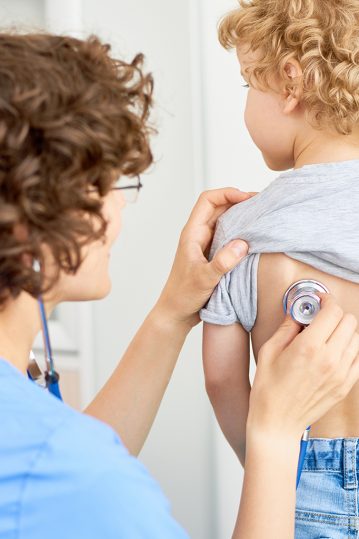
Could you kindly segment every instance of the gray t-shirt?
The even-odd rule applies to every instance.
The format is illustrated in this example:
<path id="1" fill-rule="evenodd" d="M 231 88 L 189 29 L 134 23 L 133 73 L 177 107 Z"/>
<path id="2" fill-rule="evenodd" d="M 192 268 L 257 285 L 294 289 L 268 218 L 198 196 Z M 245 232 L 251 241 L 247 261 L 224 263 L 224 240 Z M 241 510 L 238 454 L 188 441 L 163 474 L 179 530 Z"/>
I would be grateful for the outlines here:
<path id="1" fill-rule="evenodd" d="M 309 165 L 280 174 L 268 187 L 252 198 L 234 206 L 219 218 L 211 249 L 210 258 L 223 246 L 234 239 L 243 239 L 249 243 L 249 253 L 237 267 L 223 277 L 206 305 L 200 312 L 201 320 L 212 324 L 229 325 L 238 322 L 249 332 L 254 325 L 257 313 L 257 272 L 260 253 L 284 253 L 288 256 L 325 272 L 359 284 L 359 159 L 349 161 Z"/>

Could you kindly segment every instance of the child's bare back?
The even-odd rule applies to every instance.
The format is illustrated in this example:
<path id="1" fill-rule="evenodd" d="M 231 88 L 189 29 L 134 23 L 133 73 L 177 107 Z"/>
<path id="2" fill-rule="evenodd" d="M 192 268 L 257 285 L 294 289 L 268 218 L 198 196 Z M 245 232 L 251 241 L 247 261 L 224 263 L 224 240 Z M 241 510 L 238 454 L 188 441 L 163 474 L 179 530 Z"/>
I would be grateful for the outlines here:
<path id="1" fill-rule="evenodd" d="M 262 253 L 259 260 L 257 278 L 257 314 L 255 323 L 250 334 L 238 323 L 225 326 L 204 323 L 203 356 L 207 390 L 223 432 L 244 466 L 245 460 L 246 426 L 251 386 L 249 379 L 249 358 L 250 340 L 255 360 L 261 347 L 274 333 L 285 317 L 282 302 L 284 294 L 290 285 L 301 279 L 314 279 L 325 285 L 335 297 L 343 310 L 355 314 L 359 324 L 359 284 L 345 280 L 321 271 L 281 253 Z M 310 436 L 317 438 L 359 437 L 359 385 L 356 384 L 345 400 L 331 409 L 322 419 L 312 426 Z"/>
<path id="2" fill-rule="evenodd" d="M 256 358 L 260 348 L 276 330 L 283 318 L 282 298 L 287 288 L 293 283 L 301 279 L 314 279 L 326 285 L 329 290 L 335 297 L 345 312 L 350 312 L 356 315 L 359 323 L 359 284 L 354 283 L 328 274 L 281 254 L 261 254 L 258 270 L 258 308 L 257 319 L 251 335 L 254 356 Z M 359 437 L 359 385 L 356 384 L 346 399 L 337 405 L 320 420 L 316 424 L 312 425 L 311 436 L 318 438 Z"/>

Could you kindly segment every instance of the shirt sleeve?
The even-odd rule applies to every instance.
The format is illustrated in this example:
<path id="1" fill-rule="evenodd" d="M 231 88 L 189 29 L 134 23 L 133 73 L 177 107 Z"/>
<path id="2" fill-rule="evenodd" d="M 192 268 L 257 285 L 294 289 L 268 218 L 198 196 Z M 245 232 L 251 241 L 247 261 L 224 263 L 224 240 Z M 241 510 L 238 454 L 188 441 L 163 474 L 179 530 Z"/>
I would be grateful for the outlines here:
<path id="1" fill-rule="evenodd" d="M 229 291 L 231 283 L 231 272 L 230 272 L 223 276 L 213 292 L 211 297 L 205 306 L 201 309 L 200 314 L 201 320 L 212 324 L 225 325 L 230 325 L 238 321 L 238 319 L 232 303 Z M 212 260 L 216 253 L 227 243 L 225 233 L 219 218 L 216 228 L 209 256 L 209 260 Z"/>
<path id="2" fill-rule="evenodd" d="M 140 462 L 129 454 L 112 429 L 91 418 L 85 418 L 85 429 L 82 421 L 69 421 L 52 436 L 38 456 L 24 487 L 21 505 L 19 539 L 63 539 L 67 537 L 93 539 L 147 538 L 185 539 L 189 537 L 171 515 L 169 504 L 157 484 Z"/>
<path id="3" fill-rule="evenodd" d="M 213 324 L 222 325 L 230 325 L 239 321 L 233 306 L 229 292 L 231 281 L 231 271 L 221 278 L 221 279 L 208 302 L 200 312 L 200 317 L 202 321 Z"/>
<path id="4" fill-rule="evenodd" d="M 202 321 L 213 324 L 222 325 L 230 325 L 236 323 L 240 323 L 246 331 L 250 332 L 254 325 L 257 314 L 257 280 L 258 266 L 260 255 L 259 253 L 250 253 L 240 261 L 240 262 L 234 269 L 223 276 L 211 296 L 208 302 L 200 312 L 200 317 Z M 217 226 L 210 253 L 209 259 L 212 260 L 217 251 L 224 246 L 228 241 L 219 220 L 219 225 Z"/>

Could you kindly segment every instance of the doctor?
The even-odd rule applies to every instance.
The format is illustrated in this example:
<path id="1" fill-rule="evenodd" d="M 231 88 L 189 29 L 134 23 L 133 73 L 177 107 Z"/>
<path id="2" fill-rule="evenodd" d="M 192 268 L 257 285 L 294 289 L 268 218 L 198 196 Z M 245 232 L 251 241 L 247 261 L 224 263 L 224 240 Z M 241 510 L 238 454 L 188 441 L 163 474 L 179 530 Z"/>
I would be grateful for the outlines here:
<path id="1" fill-rule="evenodd" d="M 141 56 L 129 64 L 109 58 L 109 49 L 94 38 L 84 41 L 62 36 L 0 34 L 0 304 L 0 538 L 38 539 L 97 538 L 180 538 L 188 536 L 171 515 L 168 502 L 153 479 L 135 457 L 143 446 L 187 335 L 199 321 L 198 312 L 223 274 L 235 266 L 246 253 L 247 246 L 241 241 L 230 242 L 209 264 L 205 258 L 218 216 L 234 204 L 252 196 L 232 188 L 202 193 L 182 232 L 171 273 L 158 300 L 125 353 L 113 375 L 83 415 L 75 411 L 27 378 L 28 359 L 34 338 L 40 328 L 37 298 L 42 294 L 48 316 L 59 302 L 101 299 L 110 292 L 109 253 L 121 230 L 121 213 L 127 196 L 138 193 L 142 185 L 136 176 L 151 164 L 148 119 L 153 79 L 141 71 Z M 299 327 L 288 318 L 261 351 L 251 398 L 247 432 L 247 460 L 243 495 L 234 537 L 245 539 L 288 539 L 294 532 L 295 479 L 300 436 L 307 425 L 315 421 L 348 393 L 359 376 L 358 357 L 359 344 L 354 316 L 344 314 L 330 295 L 323 297 L 323 307 L 313 324 L 299 335 Z M 305 397 L 298 404 L 295 389 L 303 384 Z M 323 379 L 320 393 L 316 380 Z"/>

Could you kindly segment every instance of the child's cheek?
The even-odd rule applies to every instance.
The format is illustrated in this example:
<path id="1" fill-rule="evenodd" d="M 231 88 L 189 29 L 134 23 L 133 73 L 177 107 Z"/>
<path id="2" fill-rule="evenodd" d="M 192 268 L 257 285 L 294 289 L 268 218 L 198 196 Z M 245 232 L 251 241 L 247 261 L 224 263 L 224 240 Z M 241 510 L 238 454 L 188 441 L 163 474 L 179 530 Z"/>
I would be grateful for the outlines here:
<path id="1" fill-rule="evenodd" d="M 251 89 L 249 89 L 248 92 L 245 109 L 244 114 L 244 121 L 247 129 L 252 137 L 253 139 L 253 131 L 255 131 L 255 118 L 253 118 L 253 116 L 252 93 L 253 93 Z"/>
<path id="2" fill-rule="evenodd" d="M 245 124 L 250 135 L 252 139 L 259 149 L 262 149 L 263 142 L 263 138 L 265 127 L 266 111 L 264 105 L 261 101 L 258 90 L 253 89 L 249 89 L 247 99 L 246 106 L 244 114 L 244 118 Z"/>

